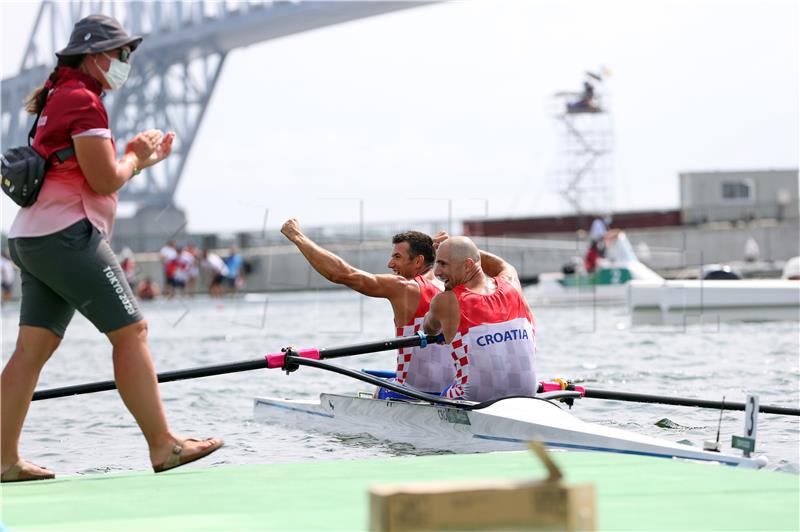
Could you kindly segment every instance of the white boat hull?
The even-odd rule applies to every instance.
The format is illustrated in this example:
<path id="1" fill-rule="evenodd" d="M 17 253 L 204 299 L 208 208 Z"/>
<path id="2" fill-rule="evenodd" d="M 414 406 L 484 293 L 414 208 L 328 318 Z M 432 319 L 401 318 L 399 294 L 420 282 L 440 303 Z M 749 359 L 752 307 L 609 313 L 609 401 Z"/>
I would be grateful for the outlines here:
<path id="1" fill-rule="evenodd" d="M 618 429 L 583 422 L 554 403 L 536 398 L 511 398 L 501 400 L 481 409 L 470 410 L 427 404 L 328 394 L 320 394 L 320 401 L 255 398 L 254 411 L 256 421 L 280 424 L 305 430 L 352 435 L 366 434 L 379 439 L 410 444 L 418 448 L 458 452 L 487 452 L 525 449 L 528 441 L 534 440 L 542 442 L 550 448 L 617 453 L 697 460 L 755 468 L 765 466 L 766 457 L 751 459 L 738 456 L 710 452 Z"/>
<path id="2" fill-rule="evenodd" d="M 734 320 L 754 321 L 773 320 L 800 320 L 800 281 L 780 280 L 717 280 L 713 281 L 683 280 L 658 282 L 633 281 L 629 284 L 628 307 L 633 325 L 646 324 L 687 324 Z"/>

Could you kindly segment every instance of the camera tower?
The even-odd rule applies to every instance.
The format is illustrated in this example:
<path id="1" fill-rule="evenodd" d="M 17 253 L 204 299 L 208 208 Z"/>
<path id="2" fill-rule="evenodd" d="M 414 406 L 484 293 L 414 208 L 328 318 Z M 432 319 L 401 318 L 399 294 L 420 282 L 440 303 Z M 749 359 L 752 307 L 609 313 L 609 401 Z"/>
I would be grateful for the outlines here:
<path id="1" fill-rule="evenodd" d="M 553 114 L 559 134 L 558 163 L 556 174 L 556 187 L 559 193 L 577 215 L 608 212 L 613 207 L 611 154 L 613 146 L 613 130 L 608 96 L 601 91 L 603 76 L 587 71 L 582 92 L 558 92 L 552 98 Z"/>

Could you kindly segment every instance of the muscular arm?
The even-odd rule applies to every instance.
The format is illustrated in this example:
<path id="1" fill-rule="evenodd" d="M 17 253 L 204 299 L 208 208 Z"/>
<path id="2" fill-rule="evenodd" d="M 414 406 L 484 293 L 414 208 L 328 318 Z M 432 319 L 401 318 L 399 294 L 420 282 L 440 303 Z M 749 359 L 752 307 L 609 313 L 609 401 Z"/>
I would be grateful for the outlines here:
<path id="1" fill-rule="evenodd" d="M 364 295 L 372 297 L 389 298 L 402 290 L 403 280 L 400 276 L 388 274 L 374 274 L 355 268 L 337 255 L 321 247 L 306 237 L 301 237 L 295 244 L 313 268 L 328 280 L 334 283 L 346 286 Z"/>
<path id="2" fill-rule="evenodd" d="M 385 274 L 374 274 L 355 268 L 337 255 L 321 247 L 300 231 L 297 220 L 291 219 L 284 224 L 281 231 L 289 240 L 293 242 L 309 263 L 315 270 L 328 280 L 334 283 L 346 286 L 366 296 L 393 299 L 400 299 L 408 286 L 408 282 L 400 276 Z"/>
<path id="3" fill-rule="evenodd" d="M 513 284 L 520 292 L 522 289 L 517 270 L 509 263 L 498 256 L 482 250 L 480 250 L 481 267 L 485 274 L 491 277 L 503 277 Z"/>
<path id="4" fill-rule="evenodd" d="M 514 267 L 499 257 L 490 253 L 480 250 L 481 265 L 483 272 L 492 277 L 502 277 L 506 279 L 523 295 L 523 299 L 531 315 L 532 323 L 535 323 L 534 315 L 528 303 L 525 299 L 518 273 Z"/>
<path id="5" fill-rule="evenodd" d="M 458 326 L 460 321 L 460 312 L 458 300 L 455 295 L 450 290 L 436 295 L 431 301 L 430 308 L 424 319 L 423 325 L 423 329 L 426 334 L 444 334 L 445 342 L 449 343 L 452 342 L 458 330 Z"/>

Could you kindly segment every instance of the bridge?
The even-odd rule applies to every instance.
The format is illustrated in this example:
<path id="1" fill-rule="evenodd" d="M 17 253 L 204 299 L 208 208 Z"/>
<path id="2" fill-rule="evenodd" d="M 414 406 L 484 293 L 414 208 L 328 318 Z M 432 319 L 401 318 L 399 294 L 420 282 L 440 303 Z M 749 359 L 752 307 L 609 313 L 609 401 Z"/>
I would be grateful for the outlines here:
<path id="1" fill-rule="evenodd" d="M 124 87 L 107 95 L 105 102 L 113 132 L 116 138 L 127 140 L 140 131 L 152 128 L 176 131 L 177 137 L 171 158 L 145 172 L 121 191 L 120 200 L 136 203 L 141 208 L 159 209 L 173 206 L 173 198 L 188 156 L 229 52 L 253 44 L 341 23 L 434 3 L 426 1 L 200 1 L 187 2 L 177 1 L 59 1 L 47 0 L 42 2 L 17 75 L 2 80 L 2 148 L 24 144 L 32 120 L 22 109 L 22 102 L 32 90 L 43 83 L 55 64 L 55 52 L 65 46 L 75 22 L 90 13 L 102 13 L 116 17 L 130 33 L 145 36 L 144 42 L 135 55 L 136 65 Z M 124 150 L 124 141 L 117 147 Z"/>

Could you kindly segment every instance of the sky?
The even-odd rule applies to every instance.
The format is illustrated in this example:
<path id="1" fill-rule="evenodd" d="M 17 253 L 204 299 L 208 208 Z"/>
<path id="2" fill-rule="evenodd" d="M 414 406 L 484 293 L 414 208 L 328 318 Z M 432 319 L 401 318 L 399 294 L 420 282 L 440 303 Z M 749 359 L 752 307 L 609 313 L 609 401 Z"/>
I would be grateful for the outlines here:
<path id="1" fill-rule="evenodd" d="M 603 0 L 480 0 L 450 2 L 374 17 L 254 45 L 230 52 L 187 163 L 174 201 L 186 212 L 192 232 L 252 230 L 277 229 L 285 218 L 298 217 L 304 226 L 434 220 L 447 218 L 524 217 L 572 213 L 558 193 L 561 137 L 553 114 L 553 95 L 560 91 L 579 91 L 586 71 L 605 67 L 610 73 L 602 87 L 609 104 L 614 148 L 608 173 L 611 211 L 673 209 L 679 206 L 678 173 L 688 171 L 779 169 L 798 167 L 798 67 L 798 2 L 766 0 Z M 2 77 L 16 74 L 37 8 L 31 2 L 5 1 L 0 4 Z M 16 210 L 10 200 L 2 198 L 2 228 L 6 232 Z"/>

